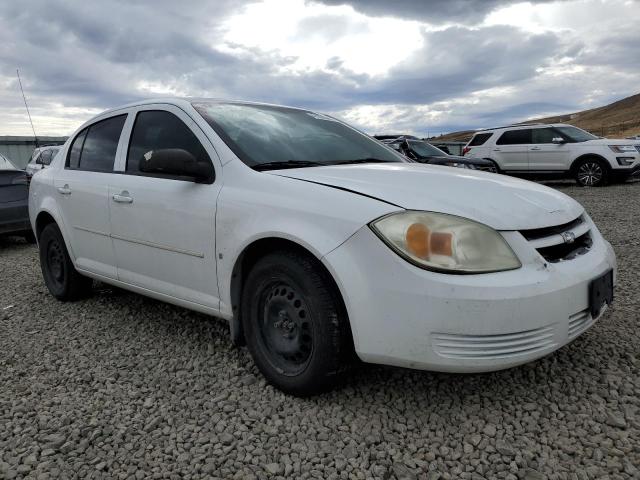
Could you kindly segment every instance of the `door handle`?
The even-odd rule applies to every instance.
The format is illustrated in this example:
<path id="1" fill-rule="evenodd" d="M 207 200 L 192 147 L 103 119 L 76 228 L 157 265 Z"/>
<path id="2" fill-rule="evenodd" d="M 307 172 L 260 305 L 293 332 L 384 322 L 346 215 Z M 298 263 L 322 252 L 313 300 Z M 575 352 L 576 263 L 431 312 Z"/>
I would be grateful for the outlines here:
<path id="1" fill-rule="evenodd" d="M 63 195 L 69 195 L 71 194 L 71 190 L 68 184 L 66 184 L 62 187 L 57 187 L 58 192 Z"/>
<path id="2" fill-rule="evenodd" d="M 496 149 L 493 149 L 493 151 L 498 151 L 496 152 L 502 151 L 498 148 L 494 148 Z"/>
<path id="3" fill-rule="evenodd" d="M 541 150 L 541 148 L 539 147 L 532 147 L 529 149 L 533 151 L 537 150 Z"/>
<path id="4" fill-rule="evenodd" d="M 115 194 L 111 196 L 114 202 L 120 203 L 129 204 L 133 203 L 133 198 L 128 195 L 130 194 L 126 191 L 124 191 L 119 194 Z"/>

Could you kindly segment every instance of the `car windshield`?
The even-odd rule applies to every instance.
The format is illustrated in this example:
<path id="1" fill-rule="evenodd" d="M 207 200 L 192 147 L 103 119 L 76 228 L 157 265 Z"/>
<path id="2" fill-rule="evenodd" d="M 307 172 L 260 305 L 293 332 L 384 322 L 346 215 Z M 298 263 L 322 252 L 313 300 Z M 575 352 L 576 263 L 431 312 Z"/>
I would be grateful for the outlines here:
<path id="1" fill-rule="evenodd" d="M 408 142 L 411 148 L 417 155 L 421 157 L 442 156 L 447 156 L 447 154 L 441 150 L 426 142 L 420 141 L 413 141 L 409 140 Z"/>
<path id="2" fill-rule="evenodd" d="M 236 155 L 247 165 L 256 169 L 294 168 L 354 163 L 395 162 L 405 162 L 402 157 L 366 135 L 329 116 L 308 111 L 283 107 L 230 103 L 207 103 L 193 103 L 195 108 Z"/>
<path id="3" fill-rule="evenodd" d="M 568 126 L 563 126 L 561 127 L 555 127 L 562 135 L 567 137 L 571 140 L 575 142 L 583 142 L 599 138 L 583 130 L 576 127 Z"/>
<path id="4" fill-rule="evenodd" d="M 17 169 L 7 158 L 1 155 L 0 156 L 0 170 L 13 170 Z"/>

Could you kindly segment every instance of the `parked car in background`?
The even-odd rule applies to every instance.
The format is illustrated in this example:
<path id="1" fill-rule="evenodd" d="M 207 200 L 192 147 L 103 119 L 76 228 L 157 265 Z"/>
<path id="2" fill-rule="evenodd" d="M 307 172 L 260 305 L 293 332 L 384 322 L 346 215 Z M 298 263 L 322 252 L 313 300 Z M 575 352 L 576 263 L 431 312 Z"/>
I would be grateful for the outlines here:
<path id="1" fill-rule="evenodd" d="M 640 142 L 597 137 L 579 128 L 564 124 L 529 124 L 482 130 L 477 132 L 467 144 L 462 154 L 492 160 L 502 173 L 526 176 L 550 176 L 564 178 L 575 178 L 578 184 L 584 186 L 601 186 L 612 180 L 624 180 L 632 176 L 640 175 Z"/>
<path id="2" fill-rule="evenodd" d="M 370 137 L 329 116 L 295 108 L 214 100 L 160 99 L 136 103 L 102 113 L 84 124 L 72 135 L 50 166 L 32 177 L 29 210 L 38 241 L 43 278 L 51 294 L 63 301 L 89 294 L 94 279 L 228 320 L 233 341 L 245 344 L 267 380 L 289 394 L 307 395 L 332 387 L 355 353 L 363 361 L 448 372 L 482 372 L 512 367 L 545 356 L 576 338 L 593 324 L 612 301 L 616 267 L 614 252 L 580 204 L 562 193 L 531 182 L 474 171 L 415 164 Z"/>
<path id="3" fill-rule="evenodd" d="M 483 159 L 457 156 L 451 155 L 434 146 L 423 140 L 413 137 L 404 135 L 394 138 L 388 138 L 388 136 L 376 136 L 374 137 L 416 162 L 470 169 L 492 172 L 497 172 L 495 165 L 490 161 Z"/>
<path id="4" fill-rule="evenodd" d="M 34 173 L 49 165 L 62 146 L 45 146 L 34 149 L 31 158 L 26 167 L 26 172 L 29 177 L 33 176 Z"/>
<path id="5" fill-rule="evenodd" d="M 28 193 L 29 189 L 27 176 L 26 172 L 15 167 L 11 161 L 5 156 L 0 154 L 0 235 L 22 235 L 29 241 L 34 241 L 28 214 Z"/>

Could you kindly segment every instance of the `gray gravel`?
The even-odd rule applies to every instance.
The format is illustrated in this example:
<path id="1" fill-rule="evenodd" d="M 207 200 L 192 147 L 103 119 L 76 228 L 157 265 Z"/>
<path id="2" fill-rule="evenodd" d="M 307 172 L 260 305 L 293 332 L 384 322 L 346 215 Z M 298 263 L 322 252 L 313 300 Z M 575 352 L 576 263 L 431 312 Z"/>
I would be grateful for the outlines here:
<path id="1" fill-rule="evenodd" d="M 57 303 L 47 292 L 40 275 L 36 249 L 16 238 L 0 241 L 0 478 L 303 478 L 494 479 L 640 479 L 640 314 L 637 307 L 640 288 L 640 184 L 630 184 L 584 190 L 567 184 L 553 184 L 583 203 L 617 252 L 620 268 L 616 303 L 605 318 L 575 342 L 539 362 L 506 371 L 481 375 L 445 375 L 374 366 L 359 366 L 344 389 L 310 399 L 290 398 L 264 383 L 245 349 L 234 349 L 229 342 L 228 328 L 220 321 L 105 286 L 88 300 L 70 304 Z"/>

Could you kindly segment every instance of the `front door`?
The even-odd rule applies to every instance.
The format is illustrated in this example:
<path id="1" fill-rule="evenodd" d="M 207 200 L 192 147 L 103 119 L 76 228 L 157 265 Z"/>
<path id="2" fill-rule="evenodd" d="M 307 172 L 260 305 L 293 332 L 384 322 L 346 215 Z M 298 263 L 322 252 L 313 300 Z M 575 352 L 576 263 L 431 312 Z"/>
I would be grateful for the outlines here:
<path id="1" fill-rule="evenodd" d="M 129 146 L 122 159 L 122 173 L 113 175 L 109 185 L 109 196 L 111 215 L 111 231 L 118 269 L 118 277 L 121 281 L 172 297 L 219 309 L 215 251 L 215 222 L 216 204 L 221 182 L 218 178 L 211 184 L 197 184 L 192 179 L 178 176 L 142 173 L 139 168 L 140 162 L 155 152 L 165 149 L 183 149 L 194 155 L 199 162 L 211 162 L 217 155 L 197 125 L 180 109 L 164 105 L 156 108 L 148 106 L 138 109 L 128 129 L 130 133 Z"/>
<path id="2" fill-rule="evenodd" d="M 533 171 L 565 171 L 570 169 L 570 157 L 569 146 L 565 143 L 553 143 L 553 138 L 562 138 L 562 134 L 551 128 L 537 128 L 532 130 L 532 142 L 529 148 L 529 168 Z"/>
<path id="3" fill-rule="evenodd" d="M 95 123 L 81 131 L 75 138 L 71 146 L 63 168 L 57 171 L 54 181 L 54 185 L 62 217 L 62 228 L 70 246 L 78 269 L 116 279 L 116 264 L 110 234 L 108 191 L 108 183 L 111 178 L 119 140 L 127 114 L 108 118 Z"/>

